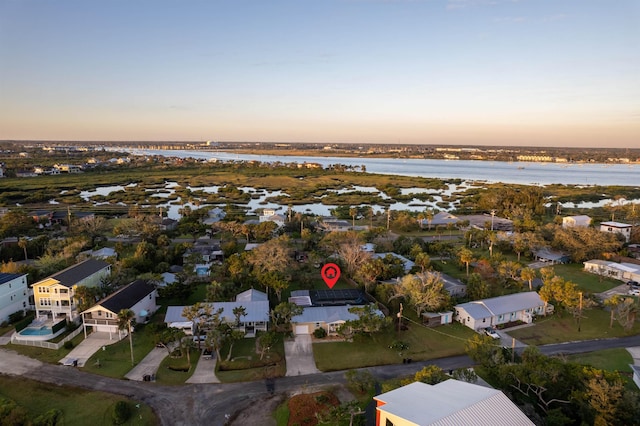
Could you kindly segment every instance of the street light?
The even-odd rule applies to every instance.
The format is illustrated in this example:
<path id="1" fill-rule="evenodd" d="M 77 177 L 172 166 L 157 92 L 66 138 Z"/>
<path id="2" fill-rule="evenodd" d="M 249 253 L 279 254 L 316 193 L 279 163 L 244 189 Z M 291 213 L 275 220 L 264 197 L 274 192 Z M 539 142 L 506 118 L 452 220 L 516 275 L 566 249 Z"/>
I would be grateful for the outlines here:
<path id="1" fill-rule="evenodd" d="M 496 210 L 494 209 L 492 210 L 491 211 L 491 218 L 492 216 L 491 223 L 491 231 L 495 230 L 494 229 L 494 219 L 496 212 Z"/>

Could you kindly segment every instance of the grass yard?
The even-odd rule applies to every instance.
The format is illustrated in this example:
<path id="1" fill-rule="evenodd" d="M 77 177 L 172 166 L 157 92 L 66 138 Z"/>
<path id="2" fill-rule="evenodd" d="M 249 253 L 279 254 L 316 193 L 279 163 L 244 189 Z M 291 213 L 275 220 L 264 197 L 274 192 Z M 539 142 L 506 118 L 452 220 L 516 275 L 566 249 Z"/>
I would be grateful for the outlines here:
<path id="1" fill-rule="evenodd" d="M 189 368 L 187 361 L 186 355 L 179 358 L 173 358 L 168 356 L 161 362 L 156 375 L 156 382 L 165 385 L 178 385 L 183 384 L 191 377 L 194 372 L 200 357 L 201 351 L 194 347 L 190 351 L 191 368 L 187 371 L 178 371 L 180 368 Z"/>
<path id="2" fill-rule="evenodd" d="M 614 321 L 613 328 L 609 328 L 610 318 L 610 313 L 602 309 L 594 308 L 583 312 L 584 316 L 581 321 L 581 330 L 579 333 L 576 319 L 564 312 L 561 317 L 556 314 L 546 317 L 539 317 L 534 326 L 514 330 L 509 332 L 509 335 L 525 343 L 532 345 L 540 345 L 573 341 L 606 338 L 621 337 L 640 333 L 640 324 L 636 322 L 631 332 L 625 332 L 621 325 Z"/>
<path id="3" fill-rule="evenodd" d="M 116 378 L 123 378 L 132 368 L 131 359 L 130 344 L 128 336 L 120 341 L 111 345 L 105 346 L 105 350 L 100 350 L 88 359 L 82 370 L 101 375 Z M 145 327 L 142 327 L 133 333 L 133 338 L 134 360 L 136 363 L 143 359 L 154 347 L 152 334 L 145 331 Z"/>
<path id="4" fill-rule="evenodd" d="M 57 350 L 38 347 L 19 345 L 20 344 L 9 344 L 5 347 L 18 353 L 47 363 L 56 364 L 62 359 L 67 356 L 71 349 L 67 349 L 63 347 Z M 74 347 L 84 340 L 84 334 L 81 333 L 71 340 Z"/>
<path id="5" fill-rule="evenodd" d="M 565 264 L 561 265 L 554 265 L 553 269 L 557 275 L 578 285 L 579 288 L 590 293 L 600 293 L 620 285 L 624 283 L 620 281 L 605 277 L 603 277 L 584 271 L 584 268 L 582 264 Z"/>
<path id="6" fill-rule="evenodd" d="M 633 359 L 630 353 L 624 348 L 615 348 L 581 354 L 570 355 L 567 357 L 569 361 L 592 366 L 599 369 L 610 371 L 618 371 L 631 374 L 632 372 L 629 364 L 633 364 Z"/>
<path id="7" fill-rule="evenodd" d="M 432 328 L 425 327 L 412 323 L 407 330 L 400 332 L 390 329 L 383 334 L 373 337 L 356 338 L 353 342 L 320 342 L 312 344 L 318 369 L 325 371 L 343 370 L 378 365 L 402 363 L 403 358 L 410 358 L 415 361 L 433 359 L 464 354 L 464 343 L 475 334 L 472 330 L 458 323 Z M 408 349 L 400 353 L 395 349 L 388 348 L 396 341 L 401 341 L 408 345 Z"/>
<path id="8" fill-rule="evenodd" d="M 62 424 L 66 426 L 103 425 L 112 425 L 112 413 L 114 405 L 119 401 L 129 401 L 133 409 L 133 413 L 129 421 L 124 425 L 158 425 L 158 420 L 150 407 L 144 404 L 139 404 L 139 408 L 136 407 L 136 402 L 111 394 L 64 386 L 36 382 L 22 377 L 18 378 L 0 375 L 0 395 L 13 400 L 27 410 L 30 420 L 54 408 L 62 411 L 64 417 L 56 424 Z"/>
<path id="9" fill-rule="evenodd" d="M 284 351 L 284 339 L 280 333 L 278 339 L 269 353 L 265 354 L 263 362 L 259 360 L 260 356 L 255 352 L 255 338 L 245 338 L 235 343 L 233 348 L 231 361 L 227 363 L 225 361 L 228 351 L 228 344 L 221 351 L 221 355 L 224 360 L 218 362 L 218 369 L 215 375 L 223 382 L 233 382 L 257 380 L 268 377 L 283 377 L 286 373 L 286 367 Z M 272 365 L 256 366 L 269 360 L 273 360 Z M 221 362 L 225 364 L 225 368 L 221 368 Z"/>

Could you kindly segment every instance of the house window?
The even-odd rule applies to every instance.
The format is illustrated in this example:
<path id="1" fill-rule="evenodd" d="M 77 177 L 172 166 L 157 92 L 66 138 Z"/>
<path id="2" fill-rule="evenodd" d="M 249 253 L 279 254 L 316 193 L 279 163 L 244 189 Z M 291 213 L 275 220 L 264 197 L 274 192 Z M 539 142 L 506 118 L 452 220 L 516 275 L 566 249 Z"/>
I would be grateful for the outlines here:
<path id="1" fill-rule="evenodd" d="M 483 321 L 481 322 L 486 323 L 486 318 L 483 318 Z"/>
<path id="2" fill-rule="evenodd" d="M 102 316 L 102 311 L 98 311 L 98 316 Z"/>
<path id="3" fill-rule="evenodd" d="M 40 305 L 43 306 L 51 306 L 51 300 L 47 298 L 42 298 L 44 299 L 40 299 Z"/>

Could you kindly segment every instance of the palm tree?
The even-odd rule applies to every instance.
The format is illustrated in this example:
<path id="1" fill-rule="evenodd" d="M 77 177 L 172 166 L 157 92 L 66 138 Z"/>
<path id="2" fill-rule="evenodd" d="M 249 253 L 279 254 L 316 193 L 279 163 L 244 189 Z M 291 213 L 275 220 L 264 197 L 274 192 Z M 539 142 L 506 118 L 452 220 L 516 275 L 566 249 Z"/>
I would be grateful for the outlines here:
<path id="1" fill-rule="evenodd" d="M 352 228 L 355 227 L 355 219 L 358 213 L 358 209 L 354 207 L 352 207 L 349 209 L 349 213 L 352 218 Z"/>
<path id="2" fill-rule="evenodd" d="M 615 318 L 615 312 L 618 307 L 624 300 L 624 298 L 617 294 L 616 294 L 611 297 L 605 300 L 604 304 L 610 308 L 610 328 L 613 328 L 613 322 Z"/>
<path id="3" fill-rule="evenodd" d="M 532 282 L 536 275 L 535 271 L 531 268 L 527 267 L 522 269 L 520 275 L 521 279 L 527 281 L 529 285 L 529 290 L 532 291 Z"/>
<path id="4" fill-rule="evenodd" d="M 466 272 L 467 278 L 469 275 L 469 264 L 474 260 L 472 251 L 464 247 L 460 249 L 458 253 L 460 261 L 466 265 Z"/>
<path id="5" fill-rule="evenodd" d="M 127 330 L 129 335 L 130 349 L 131 353 L 131 357 L 132 367 L 134 364 L 133 344 L 132 337 L 132 321 L 134 320 L 135 314 L 129 309 L 121 309 L 118 314 L 118 330 Z"/>
<path id="6" fill-rule="evenodd" d="M 18 246 L 24 250 L 24 255 L 26 261 L 28 259 L 27 250 L 27 243 L 28 243 L 27 239 L 23 238 L 20 238 L 18 242 Z"/>

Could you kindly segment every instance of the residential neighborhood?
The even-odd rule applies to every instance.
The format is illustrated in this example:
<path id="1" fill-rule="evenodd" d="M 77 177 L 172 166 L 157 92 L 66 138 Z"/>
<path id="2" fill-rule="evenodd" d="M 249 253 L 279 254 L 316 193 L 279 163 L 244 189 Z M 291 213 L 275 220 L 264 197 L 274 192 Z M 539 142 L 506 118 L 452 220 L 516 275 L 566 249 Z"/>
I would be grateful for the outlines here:
<path id="1" fill-rule="evenodd" d="M 543 424 L 555 413 L 568 419 L 587 408 L 591 420 L 604 415 L 590 397 L 596 386 L 615 386 L 625 398 L 638 396 L 639 342 L 615 353 L 620 360 L 614 371 L 582 360 L 588 355 L 572 355 L 571 362 L 592 365 L 576 375 L 564 358 L 538 353 L 549 345 L 597 342 L 607 348 L 640 334 L 637 318 L 640 274 L 640 233 L 632 208 L 615 207 L 616 221 L 607 220 L 609 211 L 562 215 L 544 207 L 545 197 L 535 188 L 483 195 L 474 201 L 479 211 L 438 210 L 431 206 L 413 211 L 376 211 L 370 206 L 356 203 L 334 207 L 329 215 L 318 215 L 295 206 L 241 209 L 231 204 L 205 202 L 207 191 L 192 188 L 187 192 L 163 181 L 154 187 L 159 194 L 204 197 L 196 203 L 180 204 L 175 220 L 167 216 L 169 209 L 144 210 L 135 205 L 126 210 L 58 211 L 7 208 L 1 213 L 0 290 L 1 350 L 88 375 L 135 383 L 153 392 L 156 385 L 207 386 L 223 393 L 235 383 L 265 382 L 264 398 L 276 397 L 278 385 L 306 378 L 319 386 L 325 376 L 351 396 L 334 404 L 334 409 L 316 407 L 315 424 L 473 424 Z M 530 378 L 541 367 L 572 384 L 542 392 Z M 286 392 L 289 420 L 308 402 L 296 402 L 296 392 Z M 214 416 L 273 416 L 246 407 L 230 413 L 217 412 Z M 619 401 L 609 401 L 619 419 L 637 413 Z M 561 404 L 553 401 L 569 398 L 571 386 L 582 389 L 582 399 Z M 226 196 L 243 199 L 240 189 L 228 187 L 220 191 Z M 489 202 L 529 210 L 483 209 Z M 340 273 L 326 278 L 323 265 L 334 264 Z M 142 193 L 148 190 L 136 183 L 121 192 Z M 538 387 L 552 386 L 548 376 L 535 378 Z M 455 368 L 441 368 L 450 359 L 456 359 Z"/>

